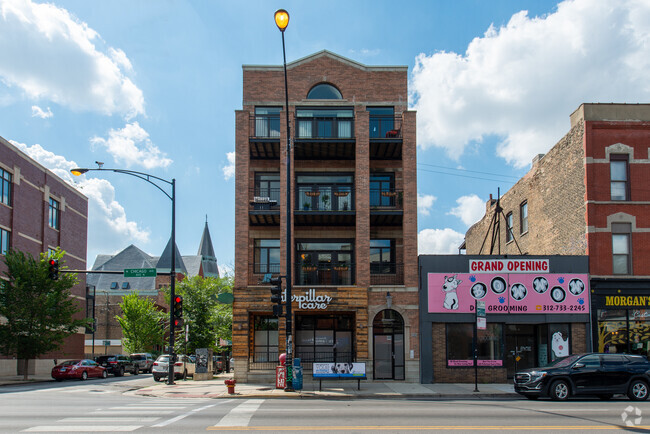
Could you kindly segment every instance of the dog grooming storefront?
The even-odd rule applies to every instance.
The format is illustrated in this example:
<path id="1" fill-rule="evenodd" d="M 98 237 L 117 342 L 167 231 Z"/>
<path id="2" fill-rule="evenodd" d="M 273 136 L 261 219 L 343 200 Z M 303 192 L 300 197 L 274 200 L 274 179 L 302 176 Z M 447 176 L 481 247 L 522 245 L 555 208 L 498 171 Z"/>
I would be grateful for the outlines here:
<path id="1" fill-rule="evenodd" d="M 420 279 L 421 379 L 422 384 L 437 382 L 471 382 L 474 378 L 474 342 L 476 338 L 478 378 L 480 383 L 505 382 L 518 370 L 545 365 L 559 357 L 590 350 L 590 298 L 588 268 L 588 258 L 584 256 L 516 256 L 420 255 Z M 477 318 L 476 306 L 480 311 L 484 302 L 485 319 Z"/>

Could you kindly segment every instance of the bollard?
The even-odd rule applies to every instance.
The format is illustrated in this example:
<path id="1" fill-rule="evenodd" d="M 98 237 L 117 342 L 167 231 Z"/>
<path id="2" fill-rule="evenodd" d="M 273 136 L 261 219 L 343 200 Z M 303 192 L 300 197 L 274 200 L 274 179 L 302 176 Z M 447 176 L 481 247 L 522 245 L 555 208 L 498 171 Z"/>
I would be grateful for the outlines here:
<path id="1" fill-rule="evenodd" d="M 236 380 L 234 379 L 228 379 L 224 381 L 224 384 L 227 386 L 228 394 L 234 394 L 235 392 L 235 388 Z"/>

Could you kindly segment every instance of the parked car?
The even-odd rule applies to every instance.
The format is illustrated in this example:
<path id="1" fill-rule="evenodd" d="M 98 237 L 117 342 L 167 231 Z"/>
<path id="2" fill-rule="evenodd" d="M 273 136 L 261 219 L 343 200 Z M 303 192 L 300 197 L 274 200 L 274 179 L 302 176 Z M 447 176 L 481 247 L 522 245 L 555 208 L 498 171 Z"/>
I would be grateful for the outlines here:
<path id="1" fill-rule="evenodd" d="M 91 377 L 107 378 L 107 372 L 105 368 L 99 365 L 94 361 L 86 359 L 81 360 L 71 360 L 60 363 L 53 368 L 50 375 L 57 381 L 61 381 L 65 379 L 76 379 L 85 380 Z"/>
<path id="2" fill-rule="evenodd" d="M 137 365 L 140 372 L 147 372 L 151 373 L 152 367 L 153 367 L 154 359 L 150 353 L 135 353 L 130 355 L 133 362 Z"/>
<path id="3" fill-rule="evenodd" d="M 134 375 L 139 375 L 139 367 L 132 361 L 130 357 L 123 355 L 106 355 L 95 358 L 98 364 L 106 368 L 107 372 L 117 377 L 123 376 L 127 372 L 128 372 Z"/>
<path id="4" fill-rule="evenodd" d="M 222 356 L 218 355 L 214 355 L 213 358 L 213 373 L 215 374 L 220 373 L 224 371 L 224 361 Z"/>
<path id="5" fill-rule="evenodd" d="M 194 376 L 195 370 L 195 365 L 187 355 L 177 355 L 177 359 L 174 365 L 174 379 L 178 379 L 182 378 L 185 379 L 189 376 Z M 162 378 L 167 378 L 169 371 L 169 355 L 162 355 L 157 358 L 153 365 L 152 372 L 155 381 L 161 381 Z"/>
<path id="6" fill-rule="evenodd" d="M 650 363 L 644 355 L 588 353 L 572 355 L 558 360 L 546 367 L 527 369 L 516 373 L 514 379 L 515 391 L 529 399 L 536 399 L 541 396 L 548 396 L 555 400 L 565 400 L 574 395 L 595 395 L 602 399 L 609 399 L 615 394 L 625 394 L 632 400 L 647 400 L 650 389 Z"/>

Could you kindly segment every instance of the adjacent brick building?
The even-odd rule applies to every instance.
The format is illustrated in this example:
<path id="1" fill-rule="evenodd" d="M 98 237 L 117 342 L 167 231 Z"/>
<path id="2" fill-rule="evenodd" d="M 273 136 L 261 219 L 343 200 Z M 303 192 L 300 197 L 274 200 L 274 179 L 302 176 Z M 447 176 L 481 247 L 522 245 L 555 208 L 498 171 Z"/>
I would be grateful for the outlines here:
<path id="1" fill-rule="evenodd" d="M 590 342 L 596 351 L 650 354 L 650 184 L 650 104 L 582 104 L 571 116 L 571 129 L 548 153 L 535 157 L 531 170 L 499 199 L 503 212 L 495 244 L 500 254 L 563 255 L 588 255 L 592 304 Z M 490 223 L 498 201 L 491 197 L 486 206 L 486 216 L 466 232 L 465 244 L 467 255 L 488 254 L 492 235 Z M 488 242 L 483 246 L 483 241 L 489 232 Z M 513 231 L 507 235 L 506 227 Z"/>
<path id="2" fill-rule="evenodd" d="M 291 233 L 294 356 L 300 358 L 308 372 L 312 362 L 365 362 L 369 378 L 418 381 L 418 306 L 416 186 L 416 114 L 407 109 L 407 66 L 366 66 L 324 50 L 287 65 L 291 140 L 291 204 L 286 204 L 286 147 L 287 139 L 283 66 L 243 66 L 243 109 L 236 111 L 236 237 L 233 321 L 233 351 L 238 382 L 272 377 L 280 353 L 285 351 L 285 320 L 273 317 L 269 283 L 262 283 L 263 277 L 284 275 L 286 264 L 286 206 L 292 206 Z"/>
<path id="3" fill-rule="evenodd" d="M 88 201 L 86 197 L 52 172 L 42 166 L 6 140 L 0 137 L 0 259 L 3 259 L 7 249 L 19 250 L 38 258 L 40 253 L 45 253 L 58 247 L 67 252 L 64 258 L 65 265 L 71 269 L 86 269 Z M 54 353 L 44 355 L 34 363 L 29 364 L 30 368 L 49 373 L 52 366 L 52 359 L 61 358 L 78 358 L 84 356 L 84 330 L 82 329 L 65 340 L 60 350 Z M 77 301 L 80 310 L 79 317 L 84 317 L 85 282 L 81 281 L 71 289 L 72 297 Z M 0 359 L 0 374 L 9 375 L 16 375 L 16 360 Z M 0 275 L 4 276 L 6 269 L 5 261 L 0 261 Z"/>

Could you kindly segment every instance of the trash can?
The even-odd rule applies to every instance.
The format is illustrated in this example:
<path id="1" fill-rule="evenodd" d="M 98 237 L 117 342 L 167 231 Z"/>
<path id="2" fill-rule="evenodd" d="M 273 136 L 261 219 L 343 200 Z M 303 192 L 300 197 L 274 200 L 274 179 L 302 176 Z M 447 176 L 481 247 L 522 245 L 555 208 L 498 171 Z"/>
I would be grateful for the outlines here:
<path id="1" fill-rule="evenodd" d="M 294 390 L 302 390 L 303 386 L 303 369 L 301 365 L 301 361 L 300 358 L 294 358 L 293 379 L 293 384 Z"/>

